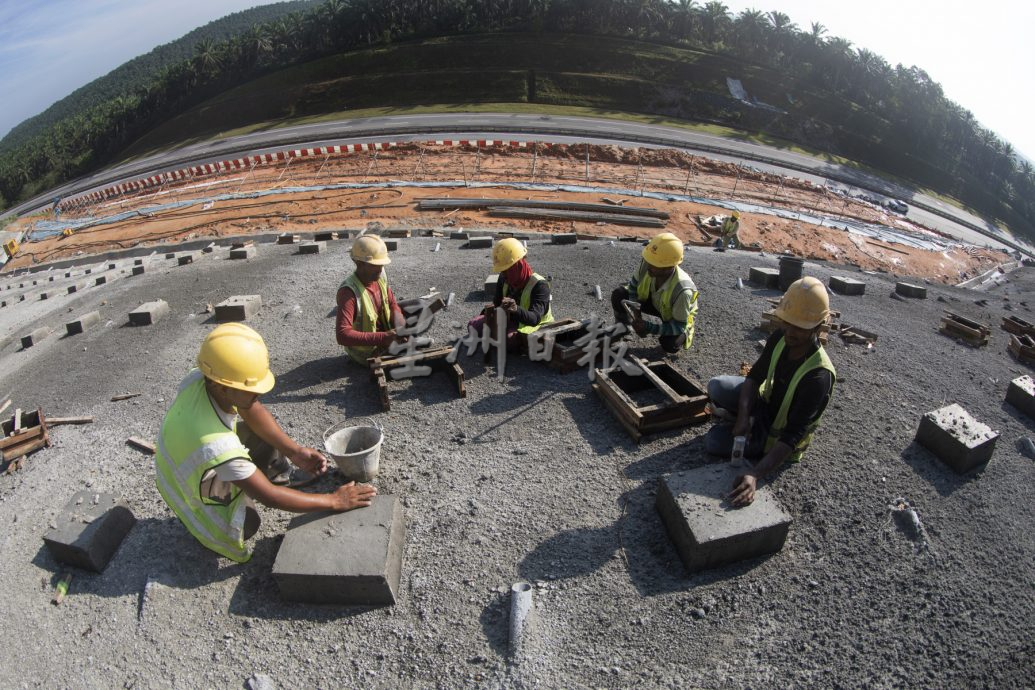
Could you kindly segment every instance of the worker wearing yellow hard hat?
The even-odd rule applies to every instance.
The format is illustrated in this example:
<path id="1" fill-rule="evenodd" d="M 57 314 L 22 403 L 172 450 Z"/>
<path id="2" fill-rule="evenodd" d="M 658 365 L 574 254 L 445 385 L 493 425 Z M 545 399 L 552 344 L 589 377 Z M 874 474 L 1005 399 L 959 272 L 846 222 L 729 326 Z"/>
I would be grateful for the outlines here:
<path id="1" fill-rule="evenodd" d="M 704 437 L 705 452 L 715 455 L 729 457 L 736 437 L 745 437 L 745 457 L 756 461 L 737 475 L 730 498 L 736 507 L 753 502 L 758 481 L 769 475 L 786 462 L 798 463 L 809 445 L 832 395 L 836 372 L 818 337 L 829 316 L 829 299 L 825 286 L 815 277 L 803 277 L 789 286 L 773 314 L 783 323 L 769 338 L 762 353 L 746 376 L 722 376 L 711 379 L 708 384 L 708 393 L 714 411 L 728 422 L 716 424 Z"/>
<path id="2" fill-rule="evenodd" d="M 294 512 L 341 511 L 368 505 L 377 491 L 367 485 L 347 484 L 328 494 L 310 494 L 273 483 L 271 477 L 289 482 L 289 461 L 310 477 L 326 473 L 328 460 L 317 450 L 299 445 L 286 434 L 258 398 L 272 389 L 275 381 L 269 366 L 268 350 L 260 334 L 241 323 L 229 323 L 218 326 L 205 338 L 197 358 L 197 367 L 187 375 L 163 421 L 157 441 L 155 459 L 156 481 L 160 494 L 188 530 L 206 547 L 237 562 L 248 561 L 252 552 L 246 541 L 258 530 L 259 518 L 252 499 L 268 506 Z"/>
<path id="3" fill-rule="evenodd" d="M 742 244 L 739 238 L 739 223 L 740 215 L 739 211 L 734 211 L 725 218 L 720 230 L 720 237 L 716 242 L 716 249 L 719 251 L 725 251 L 727 247 L 737 249 L 741 248 Z"/>
<path id="4" fill-rule="evenodd" d="M 378 235 L 364 235 L 356 239 L 349 253 L 357 268 L 340 285 L 336 295 L 337 309 L 335 330 L 337 342 L 343 347 L 352 361 L 366 367 L 368 358 L 387 351 L 393 342 L 404 341 L 405 337 L 398 335 L 397 331 L 405 327 L 405 317 L 389 285 L 383 268 L 391 262 L 385 242 Z"/>
<path id="5" fill-rule="evenodd" d="M 660 233 L 651 239 L 643 249 L 640 265 L 628 284 L 614 289 L 611 299 L 616 319 L 632 329 L 641 337 L 648 335 L 658 336 L 662 349 L 670 354 L 690 348 L 694 334 L 694 322 L 698 307 L 698 290 L 692 279 L 680 266 L 683 259 L 683 243 L 673 233 Z M 659 322 L 647 321 L 642 318 L 643 314 L 658 317 Z"/>
<path id="6" fill-rule="evenodd" d="M 499 274 L 492 304 L 485 307 L 480 315 L 470 321 L 468 327 L 479 334 L 487 325 L 494 338 L 496 329 L 495 316 L 496 308 L 502 308 L 507 318 L 506 333 L 508 349 L 518 349 L 521 336 L 535 332 L 544 325 L 554 320 L 551 307 L 552 296 L 549 281 L 534 271 L 526 260 L 527 249 L 522 242 L 514 238 L 505 238 L 495 243 L 492 254 L 492 270 Z"/>

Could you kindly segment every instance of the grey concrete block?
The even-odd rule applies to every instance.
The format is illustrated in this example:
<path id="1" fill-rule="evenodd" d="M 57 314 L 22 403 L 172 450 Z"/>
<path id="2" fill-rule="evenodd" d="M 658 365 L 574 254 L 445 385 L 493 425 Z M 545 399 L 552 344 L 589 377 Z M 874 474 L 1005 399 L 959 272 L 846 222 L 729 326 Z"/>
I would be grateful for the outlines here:
<path id="1" fill-rule="evenodd" d="M 40 293 L 39 292 L 39 297 L 40 301 L 49 299 L 52 295 L 56 295 L 56 292 L 52 292 L 44 291 Z"/>
<path id="2" fill-rule="evenodd" d="M 388 251 L 398 251 L 398 240 L 384 240 L 386 247 Z"/>
<path id="3" fill-rule="evenodd" d="M 145 273 L 146 268 L 142 265 L 135 265 L 132 270 L 132 275 L 136 276 Z"/>
<path id="4" fill-rule="evenodd" d="M 1030 418 L 1035 419 L 1035 381 L 1030 376 L 1026 375 L 1014 379 L 1009 385 L 1006 397 L 1006 402 L 1010 404 L 1026 415 Z"/>
<path id="5" fill-rule="evenodd" d="M 900 295 L 913 298 L 926 298 L 927 294 L 927 291 L 925 287 L 903 282 L 897 282 L 895 288 L 895 292 Z"/>
<path id="6" fill-rule="evenodd" d="M 319 254 L 326 250 L 326 241 L 315 241 L 299 244 L 299 254 Z"/>
<path id="7" fill-rule="evenodd" d="M 67 271 L 69 272 L 65 272 L 64 277 L 67 278 L 71 278 L 73 274 L 71 271 Z"/>
<path id="8" fill-rule="evenodd" d="M 245 321 L 258 312 L 261 307 L 262 300 L 260 295 L 240 295 L 231 297 L 215 306 L 215 319 L 220 322 Z"/>
<path id="9" fill-rule="evenodd" d="M 40 342 L 45 338 L 52 333 L 52 329 L 48 327 L 40 327 L 35 329 L 30 333 L 21 338 L 21 344 L 24 349 L 31 347 Z"/>
<path id="10" fill-rule="evenodd" d="M 333 241 L 339 239 L 339 233 L 336 231 L 326 231 L 322 232 L 314 233 L 314 241 L 319 242 Z"/>
<path id="11" fill-rule="evenodd" d="M 190 253 L 184 254 L 177 257 L 177 265 L 181 266 L 193 263 L 194 255 Z"/>
<path id="12" fill-rule="evenodd" d="M 143 266 L 144 264 L 144 259 L 142 258 L 138 258 L 134 260 L 134 265 L 137 266 Z"/>
<path id="13" fill-rule="evenodd" d="M 675 547 L 689 573 L 778 552 L 784 544 L 792 519 L 779 505 L 766 485 L 759 489 L 753 503 L 743 508 L 733 508 L 723 497 L 731 490 L 737 471 L 727 463 L 718 463 L 666 476 L 661 479 L 655 505 Z"/>
<path id="14" fill-rule="evenodd" d="M 48 279 L 49 282 L 54 282 L 55 280 L 55 276 L 50 276 Z"/>
<path id="15" fill-rule="evenodd" d="M 129 320 L 130 324 L 140 326 L 154 324 L 167 315 L 170 311 L 168 303 L 163 300 L 160 299 L 142 304 L 137 308 L 129 313 Z"/>
<path id="16" fill-rule="evenodd" d="M 60 562 L 99 573 L 104 570 L 128 533 L 137 521 L 126 502 L 112 495 L 87 491 L 81 491 L 75 494 L 52 524 L 52 528 L 43 539 L 51 555 Z"/>
<path id="17" fill-rule="evenodd" d="M 398 601 L 405 531 L 401 502 L 395 496 L 379 494 L 369 507 L 333 514 L 321 513 L 296 516 L 290 523 L 273 565 L 272 574 L 284 599 L 306 603 L 352 605 L 392 605 Z"/>
<path id="18" fill-rule="evenodd" d="M 578 238 L 577 233 L 558 233 L 551 236 L 551 243 L 559 245 L 574 244 L 578 243 Z"/>
<path id="19" fill-rule="evenodd" d="M 776 289 L 780 288 L 780 273 L 779 269 L 762 266 L 752 266 L 748 274 L 748 280 L 755 284 L 764 287 Z"/>
<path id="20" fill-rule="evenodd" d="M 296 234 L 286 234 L 286 233 L 278 236 L 276 243 L 279 245 L 292 244 L 298 243 L 300 240 L 300 236 Z"/>
<path id="21" fill-rule="evenodd" d="M 256 254 L 256 248 L 253 246 L 247 246 L 245 247 L 231 249 L 229 256 L 231 260 L 248 259 L 254 257 Z"/>
<path id="22" fill-rule="evenodd" d="M 84 270 L 84 275 L 88 275 L 92 273 L 93 269 L 92 268 L 88 268 Z"/>
<path id="23" fill-rule="evenodd" d="M 490 237 L 471 237 L 468 241 L 466 246 L 470 249 L 491 249 L 493 245 L 493 239 Z"/>
<path id="24" fill-rule="evenodd" d="M 106 284 L 108 280 L 108 277 L 104 275 L 101 275 L 96 278 L 94 282 L 95 286 L 98 286 Z"/>
<path id="25" fill-rule="evenodd" d="M 164 255 L 166 259 L 172 259 L 176 258 L 176 253 L 174 252 L 168 252 Z"/>
<path id="26" fill-rule="evenodd" d="M 110 270 L 116 270 L 118 267 L 117 263 L 113 262 L 112 262 L 107 265 L 107 269 Z"/>
<path id="27" fill-rule="evenodd" d="M 484 285 L 485 294 L 491 299 L 495 297 L 499 274 L 494 273 L 487 276 Z"/>
<path id="28" fill-rule="evenodd" d="M 66 323 L 66 330 L 68 335 L 73 335 L 85 332 L 89 328 L 100 321 L 100 316 L 99 311 L 94 311 L 83 315 L 73 321 Z"/>
<path id="29" fill-rule="evenodd" d="M 958 473 L 964 473 L 980 465 L 987 463 L 991 458 L 999 433 L 993 431 L 986 425 L 976 420 L 958 404 L 953 404 L 925 414 L 922 418 L 915 439 L 919 443 L 932 452 L 942 461 Z"/>
<path id="30" fill-rule="evenodd" d="M 85 287 L 85 284 L 81 282 L 71 284 L 66 287 L 67 294 L 71 294 L 75 293 Z"/>
<path id="31" fill-rule="evenodd" d="M 843 295 L 851 296 L 864 294 L 866 285 L 864 282 L 840 276 L 831 276 L 829 280 L 829 287 L 834 292 Z"/>
<path id="32" fill-rule="evenodd" d="M 454 231 L 449 233 L 449 240 L 468 240 L 469 236 L 467 232 L 461 231 Z"/>

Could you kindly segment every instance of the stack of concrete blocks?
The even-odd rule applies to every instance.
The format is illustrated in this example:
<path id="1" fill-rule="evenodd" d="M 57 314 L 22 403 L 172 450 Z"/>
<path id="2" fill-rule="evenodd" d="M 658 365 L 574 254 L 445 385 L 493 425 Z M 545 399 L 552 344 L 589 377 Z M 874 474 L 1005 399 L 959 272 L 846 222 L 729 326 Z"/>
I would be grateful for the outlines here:
<path id="1" fill-rule="evenodd" d="M 215 317 L 218 322 L 226 322 L 245 321 L 257 313 L 261 307 L 262 300 L 260 295 L 237 295 L 227 299 L 215 306 Z"/>
<path id="2" fill-rule="evenodd" d="M 312 254 L 319 254 L 326 250 L 326 241 L 314 241 L 300 244 L 299 247 L 299 254 L 303 255 Z"/>
<path id="3" fill-rule="evenodd" d="M 42 340 L 52 333 L 52 329 L 48 327 L 40 327 L 35 329 L 30 333 L 21 338 L 21 342 L 23 349 L 27 349 L 42 341 Z"/>
<path id="4" fill-rule="evenodd" d="M 1009 386 L 1006 397 L 1006 402 L 1011 405 L 1030 418 L 1035 420 L 1035 381 L 1031 376 L 1025 375 L 1012 380 Z"/>
<path id="5" fill-rule="evenodd" d="M 468 241 L 466 246 L 470 249 L 485 249 L 492 248 L 493 244 L 492 238 L 490 237 L 480 236 L 482 237 L 471 237 Z"/>
<path id="6" fill-rule="evenodd" d="M 831 276 L 829 280 L 829 286 L 832 291 L 841 295 L 850 296 L 863 295 L 865 292 L 866 283 L 841 276 Z"/>
<path id="7" fill-rule="evenodd" d="M 80 491 L 74 495 L 54 522 L 53 527 L 43 539 L 51 555 L 59 562 L 95 572 L 103 571 L 137 520 L 126 502 L 112 495 L 90 491 Z"/>
<path id="8" fill-rule="evenodd" d="M 493 299 L 495 297 L 499 275 L 498 273 L 493 273 L 488 275 L 484 284 L 484 290 L 489 299 Z"/>
<path id="9" fill-rule="evenodd" d="M 751 267 L 749 271 L 749 281 L 757 285 L 773 289 L 778 289 L 779 285 L 779 270 L 774 268 L 764 267 Z"/>
<path id="10" fill-rule="evenodd" d="M 734 509 L 724 497 L 731 491 L 738 472 L 728 463 L 720 462 L 684 472 L 675 473 L 661 478 L 656 500 L 656 506 L 668 533 L 687 570 L 691 573 L 776 552 L 782 549 L 792 520 L 781 508 L 767 487 L 759 488 L 751 505 Z"/>
<path id="11" fill-rule="evenodd" d="M 142 304 L 136 309 L 129 313 L 129 321 L 131 325 L 140 326 L 153 325 L 169 314 L 170 309 L 168 303 L 163 300 L 160 299 Z"/>
<path id="12" fill-rule="evenodd" d="M 325 231 L 323 232 L 319 232 L 314 234 L 314 241 L 319 242 L 333 241 L 339 239 L 339 233 L 336 231 Z"/>
<path id="13" fill-rule="evenodd" d="M 249 245 L 241 247 L 230 249 L 229 258 L 232 260 L 249 259 L 255 256 L 257 251 L 254 245 Z"/>
<path id="14" fill-rule="evenodd" d="M 398 601 L 405 533 L 404 519 L 400 501 L 392 495 L 379 494 L 368 507 L 336 514 L 320 513 L 296 516 L 290 523 L 273 565 L 272 574 L 284 599 L 304 603 L 366 606 L 393 605 Z"/>
<path id="15" fill-rule="evenodd" d="M 572 244 L 576 244 L 578 241 L 577 233 L 559 233 L 553 235 L 551 239 L 552 244 L 561 245 Z"/>
<path id="16" fill-rule="evenodd" d="M 94 325 L 100 322 L 100 316 L 99 311 L 92 311 L 81 316 L 77 319 L 66 323 L 66 330 L 68 336 L 83 333 Z"/>
<path id="17" fill-rule="evenodd" d="M 913 298 L 925 299 L 927 295 L 927 291 L 925 287 L 903 282 L 897 282 L 895 288 L 895 292 L 900 295 Z"/>
<path id="18" fill-rule="evenodd" d="M 962 474 L 988 462 L 991 458 L 999 433 L 993 431 L 986 425 L 976 420 L 958 404 L 953 404 L 925 414 L 922 418 L 915 439 L 920 444 L 932 452 L 944 463 L 958 473 Z"/>

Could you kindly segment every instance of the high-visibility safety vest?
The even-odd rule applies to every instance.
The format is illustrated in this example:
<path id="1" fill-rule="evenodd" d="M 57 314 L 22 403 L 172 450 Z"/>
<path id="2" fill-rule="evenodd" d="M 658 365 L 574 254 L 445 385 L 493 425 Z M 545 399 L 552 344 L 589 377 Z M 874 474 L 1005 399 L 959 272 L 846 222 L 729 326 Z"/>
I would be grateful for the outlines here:
<path id="1" fill-rule="evenodd" d="M 206 390 L 204 376 L 196 368 L 185 379 L 172 406 L 166 415 L 158 439 L 155 457 L 156 481 L 159 491 L 168 505 L 193 535 L 206 547 L 237 562 L 247 562 L 251 557 L 251 549 L 244 544 L 243 531 L 247 507 L 243 492 L 235 485 L 231 485 L 229 503 L 225 504 L 201 496 L 201 483 L 206 472 L 234 458 L 249 457 L 247 448 L 243 446 L 234 429 L 228 428 L 216 412 Z"/>
<path id="2" fill-rule="evenodd" d="M 536 284 L 540 281 L 546 280 L 542 276 L 536 273 L 532 273 L 521 293 L 518 303 L 522 309 L 529 310 L 531 302 L 531 294 Z M 520 325 L 517 330 L 521 333 L 531 333 L 536 331 L 546 324 L 554 321 L 552 313 L 552 307 L 548 301 L 547 310 L 536 325 Z M 509 285 L 504 281 L 502 292 L 503 298 L 507 297 L 509 292 Z"/>
<path id="3" fill-rule="evenodd" d="M 380 289 L 382 309 L 380 314 L 376 311 L 372 300 L 366 288 L 359 280 L 355 273 L 351 274 L 338 288 L 347 287 L 356 295 L 356 304 L 353 325 L 354 329 L 362 332 L 371 333 L 376 332 L 377 328 L 378 316 L 383 317 L 384 324 L 391 324 L 391 315 L 388 297 L 387 281 L 383 271 L 377 282 Z M 377 347 L 371 346 L 349 346 L 344 348 L 351 359 L 362 366 L 367 366 L 367 359 L 372 356 Z"/>
<path id="4" fill-rule="evenodd" d="M 738 232 L 739 228 L 739 220 L 735 220 L 731 216 L 726 218 L 721 229 L 722 236 L 725 238 L 730 238 Z"/>
<path id="5" fill-rule="evenodd" d="M 695 331 L 694 317 L 698 308 L 697 302 L 698 291 L 692 279 L 678 266 L 665 284 L 656 293 L 654 289 L 655 279 L 647 272 L 647 264 L 642 260 L 636 276 L 637 282 L 637 299 L 641 302 L 650 301 L 658 312 L 663 321 L 672 320 L 674 306 L 684 293 L 690 293 L 691 306 L 689 312 L 687 323 L 684 329 L 685 336 L 683 349 L 690 349 Z"/>
<path id="6" fill-rule="evenodd" d="M 818 350 L 801 364 L 792 377 L 775 418 L 772 422 L 764 448 L 766 453 L 775 445 L 786 426 L 788 413 L 798 385 L 802 378 L 809 372 L 819 368 L 827 369 L 831 374 L 832 379 L 836 381 L 836 372 L 824 348 L 820 346 Z M 772 394 L 777 363 L 785 348 L 785 340 L 782 336 L 774 348 L 769 365 L 767 376 L 759 390 L 760 397 L 768 403 Z M 811 422 L 805 435 L 793 450 L 787 462 L 799 462 L 812 439 L 823 413 L 822 410 L 817 418 Z"/>

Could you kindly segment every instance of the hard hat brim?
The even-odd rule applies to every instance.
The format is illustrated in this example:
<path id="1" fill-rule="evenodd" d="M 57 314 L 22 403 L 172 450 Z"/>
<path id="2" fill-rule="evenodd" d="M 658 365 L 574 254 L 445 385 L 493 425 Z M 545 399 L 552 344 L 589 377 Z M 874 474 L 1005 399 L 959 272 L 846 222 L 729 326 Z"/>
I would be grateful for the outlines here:
<path id="1" fill-rule="evenodd" d="M 391 259 L 387 256 L 382 259 L 372 258 L 368 260 L 363 260 L 354 258 L 354 262 L 355 261 L 359 263 L 367 263 L 373 265 L 383 266 L 391 263 Z"/>
<path id="2" fill-rule="evenodd" d="M 492 270 L 497 273 L 501 273 L 507 271 L 517 263 L 521 259 L 517 259 L 509 263 L 498 263 L 494 262 Z"/>
<path id="3" fill-rule="evenodd" d="M 232 387 L 249 392 L 259 394 L 264 394 L 272 390 L 275 384 L 275 378 L 272 372 L 268 370 L 265 376 L 260 381 L 255 384 L 250 386 L 246 385 L 234 385 Z"/>
<path id="4" fill-rule="evenodd" d="M 821 324 L 826 320 L 826 315 L 818 321 L 813 323 L 808 323 L 787 314 L 787 311 L 778 306 L 774 310 L 773 315 L 782 321 L 796 327 L 808 330 L 815 328 Z"/>

